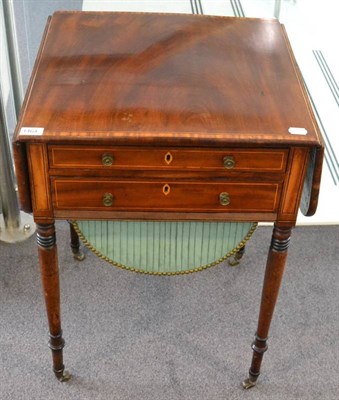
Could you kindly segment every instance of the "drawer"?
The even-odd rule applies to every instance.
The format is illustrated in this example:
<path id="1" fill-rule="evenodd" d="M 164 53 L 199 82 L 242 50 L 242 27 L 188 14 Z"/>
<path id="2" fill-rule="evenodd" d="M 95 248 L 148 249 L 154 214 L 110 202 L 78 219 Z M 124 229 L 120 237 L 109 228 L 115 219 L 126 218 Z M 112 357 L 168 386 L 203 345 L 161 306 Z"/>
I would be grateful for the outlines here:
<path id="1" fill-rule="evenodd" d="M 166 181 L 119 181 L 105 180 L 52 178 L 52 190 L 54 209 L 93 210 L 138 211 L 185 211 L 196 212 L 200 211 L 211 212 L 277 212 L 281 188 L 281 183 L 225 183 Z"/>
<path id="2" fill-rule="evenodd" d="M 251 149 L 247 150 L 243 149 L 206 150 L 202 149 L 152 148 L 120 147 L 72 146 L 59 146 L 53 145 L 49 147 L 49 162 L 51 168 L 102 169 L 106 170 L 113 169 L 165 169 L 170 170 L 176 169 L 209 170 L 209 169 L 230 171 L 273 172 L 281 172 L 285 171 L 288 152 L 286 149 Z"/>

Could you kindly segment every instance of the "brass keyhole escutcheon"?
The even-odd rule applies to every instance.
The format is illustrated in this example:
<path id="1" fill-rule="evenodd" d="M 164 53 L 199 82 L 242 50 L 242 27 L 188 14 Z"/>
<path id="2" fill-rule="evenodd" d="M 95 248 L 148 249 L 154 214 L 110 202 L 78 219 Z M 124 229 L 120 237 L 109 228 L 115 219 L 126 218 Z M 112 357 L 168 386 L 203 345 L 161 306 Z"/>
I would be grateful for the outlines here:
<path id="1" fill-rule="evenodd" d="M 110 193 L 105 193 L 103 196 L 103 205 L 107 207 L 112 206 L 113 202 L 113 195 Z"/>
<path id="2" fill-rule="evenodd" d="M 113 164 L 114 159 L 113 155 L 108 153 L 104 153 L 102 156 L 102 164 L 105 166 L 109 166 Z"/>
<path id="3" fill-rule="evenodd" d="M 225 206 L 229 205 L 231 201 L 230 202 L 230 197 L 229 193 L 225 192 L 221 192 L 219 196 L 219 200 L 221 205 L 224 206 Z"/>
<path id="4" fill-rule="evenodd" d="M 167 184 L 166 183 L 163 187 L 163 192 L 166 196 L 167 195 L 169 194 L 171 189 L 169 185 Z"/>
<path id="5" fill-rule="evenodd" d="M 233 156 L 225 156 L 223 159 L 223 164 L 226 169 L 230 169 L 234 168 L 235 164 L 235 161 Z"/>
<path id="6" fill-rule="evenodd" d="M 168 165 L 172 162 L 173 158 L 172 154 L 169 152 L 167 153 L 166 153 L 164 158 L 166 163 L 168 164 Z"/>

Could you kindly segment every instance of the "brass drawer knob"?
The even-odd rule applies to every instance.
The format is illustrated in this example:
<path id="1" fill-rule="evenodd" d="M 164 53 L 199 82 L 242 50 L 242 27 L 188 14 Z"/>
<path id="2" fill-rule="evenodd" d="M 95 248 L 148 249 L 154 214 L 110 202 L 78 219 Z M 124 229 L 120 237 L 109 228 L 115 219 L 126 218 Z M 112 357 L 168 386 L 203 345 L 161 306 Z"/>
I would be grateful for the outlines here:
<path id="1" fill-rule="evenodd" d="M 223 159 L 223 163 L 225 168 L 227 169 L 231 169 L 234 168 L 235 164 L 235 160 L 234 160 L 233 156 L 225 156 Z"/>
<path id="2" fill-rule="evenodd" d="M 230 195 L 226 192 L 221 192 L 219 196 L 219 200 L 221 205 L 224 206 L 226 206 L 230 204 Z"/>
<path id="3" fill-rule="evenodd" d="M 113 195 L 110 193 L 105 193 L 103 196 L 103 205 L 107 207 L 112 206 L 113 202 Z"/>
<path id="4" fill-rule="evenodd" d="M 102 156 L 102 164 L 105 166 L 109 166 L 113 164 L 114 159 L 113 155 L 108 153 L 104 153 Z"/>

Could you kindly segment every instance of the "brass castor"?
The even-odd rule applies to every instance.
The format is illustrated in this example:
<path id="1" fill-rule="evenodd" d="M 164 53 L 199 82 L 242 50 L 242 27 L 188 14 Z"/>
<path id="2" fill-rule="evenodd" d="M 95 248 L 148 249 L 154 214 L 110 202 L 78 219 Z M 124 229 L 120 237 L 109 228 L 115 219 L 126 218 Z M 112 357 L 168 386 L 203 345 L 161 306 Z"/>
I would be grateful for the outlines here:
<path id="1" fill-rule="evenodd" d="M 234 267 L 238 266 L 240 263 L 240 261 L 243 256 L 245 252 L 245 246 L 244 246 L 236 253 L 230 258 L 229 257 L 228 262 L 229 266 Z"/>
<path id="2" fill-rule="evenodd" d="M 70 380 L 71 378 L 71 374 L 67 371 L 63 370 L 61 371 L 54 371 L 56 378 L 61 382 L 66 382 Z"/>
<path id="3" fill-rule="evenodd" d="M 72 248 L 73 254 L 73 258 L 78 261 L 83 261 L 85 258 L 86 257 L 83 251 L 79 250 L 73 250 Z"/>
<path id="4" fill-rule="evenodd" d="M 256 381 L 254 381 L 249 378 L 245 379 L 242 383 L 243 388 L 247 390 L 255 386 L 256 386 Z"/>

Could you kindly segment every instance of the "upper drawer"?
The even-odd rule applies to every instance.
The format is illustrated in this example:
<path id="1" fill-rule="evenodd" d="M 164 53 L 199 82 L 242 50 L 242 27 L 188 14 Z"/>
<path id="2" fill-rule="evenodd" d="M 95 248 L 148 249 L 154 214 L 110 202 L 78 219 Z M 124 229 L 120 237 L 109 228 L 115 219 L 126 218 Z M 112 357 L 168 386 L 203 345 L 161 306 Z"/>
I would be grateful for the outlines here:
<path id="1" fill-rule="evenodd" d="M 257 149 L 232 149 L 216 150 L 168 148 L 154 148 L 120 147 L 72 146 L 63 146 L 51 145 L 49 148 L 49 160 L 51 168 L 104 169 L 106 170 L 113 169 L 181 169 L 204 170 L 213 169 L 235 171 L 241 171 L 282 172 L 285 170 L 287 158 L 288 150 L 284 149 L 269 149 L 265 150 Z"/>

